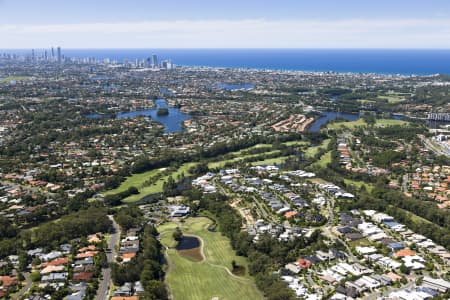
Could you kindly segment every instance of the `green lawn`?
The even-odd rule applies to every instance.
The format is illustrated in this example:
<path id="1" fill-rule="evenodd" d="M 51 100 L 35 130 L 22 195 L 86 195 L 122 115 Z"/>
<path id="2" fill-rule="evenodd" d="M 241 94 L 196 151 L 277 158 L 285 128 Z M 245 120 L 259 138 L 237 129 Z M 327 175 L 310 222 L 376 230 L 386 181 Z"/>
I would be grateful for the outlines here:
<path id="1" fill-rule="evenodd" d="M 393 104 L 404 101 L 405 99 L 404 97 L 396 95 L 392 95 L 394 96 L 378 96 L 379 99 L 387 100 L 389 102 L 387 103 Z"/>
<path id="2" fill-rule="evenodd" d="M 329 129 L 334 129 L 336 130 L 346 128 L 350 129 L 354 129 L 357 127 L 364 127 L 369 125 L 362 119 L 362 118 L 355 121 L 347 122 L 336 122 L 328 124 L 327 127 Z M 376 122 L 375 126 L 377 127 L 381 127 L 397 125 L 403 125 L 408 124 L 408 122 L 400 120 L 390 119 L 377 119 Z"/>
<path id="3" fill-rule="evenodd" d="M 373 188 L 373 185 L 371 184 L 366 183 L 361 181 L 357 181 L 348 179 L 344 179 L 344 182 L 348 185 L 353 185 L 359 189 L 360 188 L 363 186 L 365 186 L 366 190 L 370 192 Z"/>
<path id="4" fill-rule="evenodd" d="M 217 297 L 221 300 L 244 299 L 263 299 L 262 295 L 255 285 L 253 279 L 247 274 L 241 277 L 234 277 L 227 272 L 225 268 L 231 269 L 231 263 L 234 259 L 238 265 L 243 266 L 247 269 L 248 263 L 245 257 L 236 256 L 230 245 L 228 238 L 222 236 L 220 232 L 211 232 L 207 230 L 207 225 L 214 223 L 209 219 L 202 217 L 198 218 L 188 218 L 185 222 L 181 224 L 183 233 L 189 235 L 195 235 L 202 238 L 204 243 L 203 247 L 206 260 L 199 262 L 194 262 L 178 255 L 177 251 L 173 248 L 175 244 L 172 238 L 172 232 L 178 226 L 174 223 L 167 223 L 157 228 L 159 232 L 164 233 L 161 240 L 162 244 L 169 248 L 165 254 L 169 256 L 169 260 L 173 265 L 173 269 L 166 274 L 166 280 L 169 285 L 175 300 L 181 299 L 186 300 L 207 300 Z"/>
<path id="5" fill-rule="evenodd" d="M 322 144 L 317 146 L 311 147 L 310 147 L 305 151 L 305 155 L 307 158 L 311 158 L 314 157 L 319 150 L 320 149 L 326 149 L 328 146 L 331 140 L 329 139 L 325 139 Z"/>
<path id="6" fill-rule="evenodd" d="M 130 203 L 138 201 L 147 195 L 159 193 L 163 191 L 163 185 L 168 179 L 171 176 L 176 180 L 178 176 L 184 173 L 186 177 L 190 175 L 188 171 L 189 169 L 199 163 L 195 162 L 187 163 L 182 165 L 176 170 L 167 175 L 164 176 L 159 179 L 153 184 L 149 186 L 143 186 L 143 183 L 147 180 L 153 177 L 160 175 L 162 169 L 153 170 L 140 174 L 134 174 L 126 179 L 117 189 L 110 190 L 105 193 L 106 195 L 118 193 L 127 190 L 129 187 L 134 186 L 139 189 L 139 194 L 130 196 L 124 199 L 123 202 Z"/>
<path id="7" fill-rule="evenodd" d="M 224 155 L 234 156 L 232 157 L 243 155 L 248 151 L 254 149 L 263 148 L 265 147 L 270 148 L 273 146 L 270 144 L 256 144 L 256 145 L 236 151 L 227 153 Z"/>
<path id="8" fill-rule="evenodd" d="M 271 144 L 257 144 L 257 145 L 237 151 L 226 154 L 229 158 L 231 156 L 232 158 L 222 160 L 218 161 L 214 161 L 207 164 L 210 169 L 223 168 L 226 164 L 238 162 L 247 158 L 256 157 L 262 155 L 272 155 L 281 151 L 277 150 L 271 150 L 272 146 Z M 289 146 L 307 146 L 310 142 L 298 140 L 300 141 L 291 141 L 283 143 L 284 145 Z M 267 148 L 266 152 L 255 154 L 244 154 L 248 151 L 257 148 Z M 279 161 L 279 158 L 274 161 Z M 260 162 L 257 163 L 260 164 Z"/>
<path id="9" fill-rule="evenodd" d="M 363 104 L 368 103 L 374 103 L 377 101 L 364 99 L 360 99 L 356 101 Z"/>
<path id="10" fill-rule="evenodd" d="M 355 121 L 345 122 L 346 121 L 341 122 L 337 122 L 329 123 L 327 126 L 327 128 L 332 129 L 341 129 L 345 127 L 350 129 L 354 129 L 354 128 L 363 126 L 367 126 L 367 124 L 362 118 Z"/>
<path id="11" fill-rule="evenodd" d="M 114 194 L 122 192 L 126 190 L 130 187 L 133 186 L 141 190 L 143 183 L 147 180 L 153 177 L 158 175 L 161 171 L 160 169 L 156 169 L 154 170 L 153 170 L 138 174 L 134 174 L 126 179 L 118 188 L 111 190 L 108 191 L 104 194 Z"/>
<path id="12" fill-rule="evenodd" d="M 326 168 L 329 163 L 331 163 L 331 151 L 329 151 L 322 155 L 321 157 L 318 161 L 313 164 L 314 165 L 316 165 L 322 168 Z"/>
<path id="13" fill-rule="evenodd" d="M 401 120 L 389 119 L 381 119 L 376 121 L 376 126 L 381 127 L 391 126 L 400 125 L 407 125 L 409 122 Z"/>
<path id="14" fill-rule="evenodd" d="M 244 155 L 240 156 L 230 159 L 213 162 L 208 163 L 208 168 L 212 169 L 221 168 L 225 166 L 225 165 L 229 163 L 233 163 L 241 161 L 248 158 L 256 157 L 264 155 L 272 155 L 281 152 L 278 150 L 273 150 L 275 151 L 271 151 L 257 154 Z"/>
<path id="15" fill-rule="evenodd" d="M 289 157 L 290 156 L 284 156 L 280 157 L 272 158 L 260 161 L 256 161 L 251 163 L 252 166 L 263 165 L 275 165 L 284 163 Z"/>
<path id="16" fill-rule="evenodd" d="M 283 143 L 284 145 L 289 146 L 295 146 L 293 145 L 304 146 L 309 145 L 309 142 L 307 141 L 291 141 Z"/>

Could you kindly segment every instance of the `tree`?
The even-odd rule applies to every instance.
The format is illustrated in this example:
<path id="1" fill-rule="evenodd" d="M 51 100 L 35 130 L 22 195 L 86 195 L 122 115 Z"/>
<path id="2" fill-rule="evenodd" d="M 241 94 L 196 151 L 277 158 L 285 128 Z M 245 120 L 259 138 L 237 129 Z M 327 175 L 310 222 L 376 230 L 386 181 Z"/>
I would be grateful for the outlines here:
<path id="1" fill-rule="evenodd" d="M 142 298 L 146 300 L 164 300 L 168 299 L 168 295 L 167 291 L 163 282 L 155 280 L 152 280 L 146 283 L 144 287 L 145 291 L 144 295 Z"/>
<path id="2" fill-rule="evenodd" d="M 132 186 L 128 188 L 128 192 L 133 195 L 134 194 L 139 194 L 139 190 L 134 186 Z"/>
<path id="3" fill-rule="evenodd" d="M 40 281 L 41 277 L 40 273 L 37 270 L 36 272 L 32 272 L 30 275 L 30 279 L 34 282 L 36 282 Z"/>
<path id="4" fill-rule="evenodd" d="M 231 265 L 232 265 L 232 269 L 235 270 L 238 266 L 235 260 L 232 260 Z"/>
<path id="5" fill-rule="evenodd" d="M 29 258 L 26 252 L 22 251 L 20 252 L 19 253 L 19 263 L 18 267 L 20 271 L 24 271 L 27 267 L 29 262 Z"/>
<path id="6" fill-rule="evenodd" d="M 172 235 L 174 239 L 174 240 L 179 241 L 182 239 L 183 235 L 183 234 L 180 228 L 178 226 L 173 233 Z"/>

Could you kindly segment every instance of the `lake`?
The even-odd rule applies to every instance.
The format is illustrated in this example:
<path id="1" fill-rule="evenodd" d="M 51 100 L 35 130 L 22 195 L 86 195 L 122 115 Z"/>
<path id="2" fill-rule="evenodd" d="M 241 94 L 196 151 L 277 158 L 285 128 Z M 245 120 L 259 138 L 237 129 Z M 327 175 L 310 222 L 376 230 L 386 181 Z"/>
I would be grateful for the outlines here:
<path id="1" fill-rule="evenodd" d="M 131 118 L 139 116 L 144 116 L 151 117 L 152 120 L 159 122 L 164 126 L 164 133 L 174 133 L 183 131 L 183 126 L 182 128 L 183 121 L 189 119 L 191 115 L 183 113 L 177 108 L 168 107 L 168 106 L 164 99 L 155 99 L 156 108 L 152 109 L 145 110 L 141 110 L 129 112 L 117 113 L 116 117 L 120 119 L 123 118 Z M 157 110 L 160 108 L 168 108 L 170 114 L 157 116 Z M 85 117 L 91 118 L 95 118 L 108 117 L 108 115 L 94 114 L 90 114 Z"/>
<path id="2" fill-rule="evenodd" d="M 254 84 L 248 83 L 234 84 L 222 83 L 218 83 L 213 86 L 214 88 L 218 88 L 223 89 L 230 91 L 247 90 L 255 89 L 254 88 Z"/>
<path id="3" fill-rule="evenodd" d="M 319 132 L 321 128 L 321 126 L 325 124 L 330 121 L 340 118 L 350 121 L 354 121 L 357 120 L 363 116 L 359 114 L 342 113 L 340 112 L 328 111 L 324 111 L 320 113 L 322 116 L 313 122 L 311 126 L 309 127 L 307 131 L 312 132 Z"/>

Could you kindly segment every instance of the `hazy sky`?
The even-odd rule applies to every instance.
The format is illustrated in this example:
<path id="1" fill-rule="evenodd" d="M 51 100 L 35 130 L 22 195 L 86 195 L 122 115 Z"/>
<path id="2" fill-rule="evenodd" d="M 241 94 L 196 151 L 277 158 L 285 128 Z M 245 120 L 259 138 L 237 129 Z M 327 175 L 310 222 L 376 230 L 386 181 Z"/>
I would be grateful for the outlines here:
<path id="1" fill-rule="evenodd" d="M 67 48 L 450 48 L 450 1 L 446 0 L 230 0 L 225 1 L 205 0 L 63 0 L 56 1 L 44 0 L 0 0 L 0 48 L 42 48 L 57 45 Z"/>

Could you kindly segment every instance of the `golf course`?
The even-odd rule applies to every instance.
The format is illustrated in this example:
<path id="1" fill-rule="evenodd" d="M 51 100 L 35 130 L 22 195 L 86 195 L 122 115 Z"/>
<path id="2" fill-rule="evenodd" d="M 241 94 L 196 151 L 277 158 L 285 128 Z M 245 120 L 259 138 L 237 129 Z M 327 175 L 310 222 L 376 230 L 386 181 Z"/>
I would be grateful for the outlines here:
<path id="1" fill-rule="evenodd" d="M 244 299 L 263 299 L 262 295 L 256 287 L 253 278 L 248 275 L 248 263 L 245 257 L 236 256 L 234 251 L 231 247 L 229 240 L 220 233 L 213 230 L 207 230 L 214 222 L 206 217 L 187 218 L 181 223 L 169 222 L 157 227 L 160 234 L 161 242 L 166 249 L 167 270 L 166 275 L 166 281 L 175 300 L 181 299 L 186 300 L 201 300 L 217 298 L 221 300 Z M 201 259 L 194 259 L 182 251 L 177 250 L 177 243 L 172 236 L 178 226 L 185 237 L 196 237 L 200 242 L 199 252 Z M 233 274 L 232 260 L 243 271 L 239 275 Z"/>

